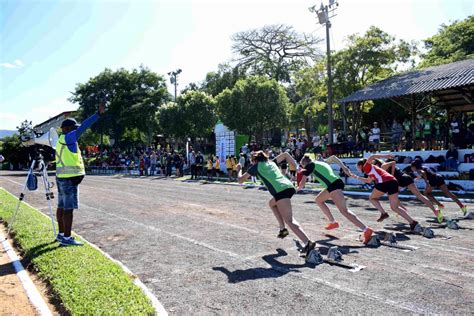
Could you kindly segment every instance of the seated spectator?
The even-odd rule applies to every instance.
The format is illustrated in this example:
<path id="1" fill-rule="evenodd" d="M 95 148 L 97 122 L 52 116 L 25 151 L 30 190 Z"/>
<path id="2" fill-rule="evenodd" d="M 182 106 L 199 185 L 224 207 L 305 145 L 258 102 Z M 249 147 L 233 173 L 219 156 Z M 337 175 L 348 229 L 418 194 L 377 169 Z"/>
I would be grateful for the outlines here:
<path id="1" fill-rule="evenodd" d="M 445 162 L 446 171 L 457 171 L 457 170 L 459 163 L 458 157 L 459 155 L 454 143 L 450 142 L 448 151 L 446 153 L 446 164 Z"/>

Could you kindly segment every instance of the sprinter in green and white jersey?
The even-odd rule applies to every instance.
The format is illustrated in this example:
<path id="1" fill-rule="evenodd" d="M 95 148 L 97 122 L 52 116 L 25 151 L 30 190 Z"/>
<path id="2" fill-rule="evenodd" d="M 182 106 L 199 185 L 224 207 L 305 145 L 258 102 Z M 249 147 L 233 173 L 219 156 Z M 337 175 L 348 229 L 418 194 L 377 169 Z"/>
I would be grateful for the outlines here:
<path id="1" fill-rule="evenodd" d="M 335 156 L 330 157 L 324 161 L 312 161 L 310 157 L 305 155 L 300 161 L 300 165 L 304 168 L 303 175 L 298 187 L 298 190 L 303 189 L 308 176 L 313 175 L 324 188 L 316 197 L 315 201 L 330 222 L 325 228 L 329 230 L 340 227 L 338 223 L 334 218 L 330 210 L 325 201 L 329 199 L 332 199 L 336 206 L 344 217 L 345 217 L 356 226 L 363 231 L 364 239 L 364 244 L 368 243 L 373 233 L 373 230 L 362 222 L 352 211 L 348 210 L 343 192 L 344 186 L 344 182 L 336 175 L 331 167 L 328 163 L 336 163 L 348 174 L 350 173 L 349 169 Z"/>
<path id="2" fill-rule="evenodd" d="M 262 151 L 253 152 L 251 158 L 252 166 L 242 175 L 242 166 L 237 164 L 238 182 L 242 183 L 252 176 L 257 176 L 264 184 L 273 198 L 269 201 L 269 205 L 273 212 L 280 226 L 279 238 L 283 238 L 288 235 L 288 231 L 285 226 L 286 224 L 304 244 L 304 252 L 307 256 L 311 250 L 315 248 L 316 243 L 310 240 L 302 229 L 299 224 L 294 218 L 292 212 L 291 197 L 297 192 L 289 179 L 282 174 L 276 163 L 286 160 L 289 164 L 293 164 L 296 168 L 297 164 L 293 157 L 286 152 L 279 155 L 272 161 L 269 160 L 267 155 Z"/>

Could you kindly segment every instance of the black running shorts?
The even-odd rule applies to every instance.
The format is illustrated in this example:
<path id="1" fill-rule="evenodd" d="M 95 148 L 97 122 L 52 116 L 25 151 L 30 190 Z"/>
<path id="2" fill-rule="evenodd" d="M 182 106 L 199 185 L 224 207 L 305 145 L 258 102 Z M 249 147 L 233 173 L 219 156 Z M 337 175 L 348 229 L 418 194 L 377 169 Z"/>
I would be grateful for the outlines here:
<path id="1" fill-rule="evenodd" d="M 292 197 L 296 192 L 297 191 L 293 188 L 289 188 L 284 190 L 280 192 L 279 192 L 274 195 L 275 201 L 279 201 L 279 200 L 287 198 L 291 199 Z"/>
<path id="2" fill-rule="evenodd" d="M 344 189 L 344 183 L 341 179 L 337 179 L 337 180 L 331 183 L 327 188 L 328 192 L 331 192 L 339 189 L 342 190 Z"/>
<path id="3" fill-rule="evenodd" d="M 395 180 L 391 180 L 386 182 L 381 183 L 377 183 L 375 186 L 375 189 L 384 193 L 386 193 L 389 195 L 395 194 L 398 193 L 398 182 Z"/>
<path id="4" fill-rule="evenodd" d="M 409 185 L 414 183 L 413 179 L 408 175 L 405 174 L 399 177 L 396 177 L 399 187 L 405 187 L 409 186 Z"/>

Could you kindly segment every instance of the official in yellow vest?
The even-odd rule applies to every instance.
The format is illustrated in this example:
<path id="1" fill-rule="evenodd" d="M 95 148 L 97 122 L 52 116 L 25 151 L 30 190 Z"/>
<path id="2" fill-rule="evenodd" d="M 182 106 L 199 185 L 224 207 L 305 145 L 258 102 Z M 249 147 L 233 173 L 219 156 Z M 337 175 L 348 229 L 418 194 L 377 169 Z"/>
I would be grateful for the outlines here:
<path id="1" fill-rule="evenodd" d="M 82 245 L 82 243 L 74 239 L 71 234 L 73 219 L 73 210 L 78 208 L 78 186 L 84 177 L 85 173 L 84 163 L 82 158 L 80 149 L 77 141 L 84 132 L 95 122 L 105 113 L 105 106 L 101 104 L 97 113 L 86 119 L 80 126 L 75 119 L 71 118 L 65 119 L 61 125 L 62 133 L 56 145 L 56 180 L 58 191 L 58 197 L 57 220 L 59 228 L 59 232 L 55 239 L 62 245 L 67 246 L 74 246 Z"/>

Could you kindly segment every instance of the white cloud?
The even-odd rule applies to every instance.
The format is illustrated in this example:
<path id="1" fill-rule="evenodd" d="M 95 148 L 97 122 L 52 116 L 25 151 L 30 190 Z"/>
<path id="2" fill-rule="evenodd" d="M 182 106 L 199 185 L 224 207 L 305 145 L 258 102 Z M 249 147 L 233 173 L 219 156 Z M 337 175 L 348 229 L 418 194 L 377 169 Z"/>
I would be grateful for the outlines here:
<path id="1" fill-rule="evenodd" d="M 0 63 L 0 67 L 13 69 L 14 68 L 21 68 L 25 66 L 23 62 L 19 59 L 17 59 L 12 63 Z"/>

